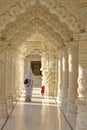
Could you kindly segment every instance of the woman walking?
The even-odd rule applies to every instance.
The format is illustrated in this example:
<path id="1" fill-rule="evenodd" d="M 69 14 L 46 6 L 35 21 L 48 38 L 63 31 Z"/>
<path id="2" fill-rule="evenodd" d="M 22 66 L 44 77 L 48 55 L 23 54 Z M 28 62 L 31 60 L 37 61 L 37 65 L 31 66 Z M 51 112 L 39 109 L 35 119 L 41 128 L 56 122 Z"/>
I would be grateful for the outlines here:
<path id="1" fill-rule="evenodd" d="M 25 76 L 24 84 L 25 84 L 26 91 L 25 96 L 25 100 L 26 102 L 30 102 L 31 100 L 32 92 L 33 80 L 33 76 L 32 69 L 31 69 L 29 70 L 28 70 Z"/>

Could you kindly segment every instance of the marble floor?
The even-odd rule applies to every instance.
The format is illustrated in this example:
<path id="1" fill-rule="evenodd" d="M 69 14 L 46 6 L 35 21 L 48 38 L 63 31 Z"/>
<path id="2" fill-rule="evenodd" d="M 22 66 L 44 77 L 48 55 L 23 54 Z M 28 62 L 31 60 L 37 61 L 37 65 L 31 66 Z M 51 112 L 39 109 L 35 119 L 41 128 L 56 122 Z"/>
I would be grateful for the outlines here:
<path id="1" fill-rule="evenodd" d="M 16 105 L 13 111 L 5 125 L 3 129 L 4 130 L 59 130 L 59 125 L 58 114 L 58 110 L 56 102 L 54 98 L 52 97 L 45 97 L 40 95 L 40 88 L 34 88 L 33 90 L 32 97 L 32 101 L 29 103 L 28 103 L 24 101 L 25 91 L 24 92 L 22 95 L 22 96 L 19 101 Z"/>

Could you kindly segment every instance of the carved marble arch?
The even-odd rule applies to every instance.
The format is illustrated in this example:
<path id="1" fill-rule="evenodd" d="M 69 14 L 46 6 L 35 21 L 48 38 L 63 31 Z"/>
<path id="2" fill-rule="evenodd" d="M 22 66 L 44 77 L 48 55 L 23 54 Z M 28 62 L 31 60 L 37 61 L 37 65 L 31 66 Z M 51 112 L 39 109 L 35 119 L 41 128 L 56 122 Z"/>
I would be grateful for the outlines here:
<path id="1" fill-rule="evenodd" d="M 37 55 L 40 57 L 43 51 L 42 47 L 40 46 L 37 47 L 33 46 L 32 47 L 28 47 L 24 55 L 25 57 L 28 56 L 32 56 L 30 55 L 34 56 L 32 55 L 36 56 L 34 55 L 38 56 Z"/>
<path id="2" fill-rule="evenodd" d="M 5 29 L 7 25 L 13 21 L 17 21 L 16 20 L 18 16 L 19 18 L 20 14 L 24 14 L 28 12 L 26 11 L 33 6 L 35 7 L 36 5 L 36 9 L 38 7 L 48 8 L 49 11 L 52 15 L 52 13 L 56 15 L 61 20 L 59 21 L 66 23 L 64 24 L 68 25 L 69 28 L 74 31 L 77 31 L 79 27 L 78 26 L 78 21 L 75 16 L 74 17 L 71 13 L 70 15 L 66 8 L 59 3 L 58 0 L 17 0 L 11 1 L 9 0 L 4 3 L 4 1 L 1 2 L 3 3 L 2 5 L 0 1 L 0 32 L 4 29 Z"/>
<path id="3" fill-rule="evenodd" d="M 52 31 L 59 33 L 60 36 L 61 34 L 61 36 L 65 41 L 69 41 L 71 38 L 72 40 L 73 34 L 72 32 L 65 23 L 60 22 L 59 18 L 54 14 L 50 13 L 49 9 L 45 6 L 40 4 L 40 2 L 36 2 L 38 3 L 31 6 L 27 9 L 26 10 L 25 12 L 18 17 L 17 17 L 15 21 L 9 24 L 8 25 L 6 29 L 4 30 L 9 30 L 9 27 L 10 29 L 10 35 L 8 34 L 11 38 L 12 33 L 14 34 L 16 30 L 16 32 L 17 32 L 26 25 L 33 19 L 37 18 L 36 17 L 42 20 L 49 26 L 54 30 Z M 10 24 L 12 24 L 11 28 L 10 25 Z M 15 28 L 15 31 L 14 30 Z"/>
<path id="4" fill-rule="evenodd" d="M 39 45 L 38 47 L 32 47 L 30 51 L 30 54 L 34 54 L 41 55 L 42 51 L 42 49 Z"/>
<path id="5" fill-rule="evenodd" d="M 73 15 L 69 12 L 67 11 L 67 7 L 66 9 L 63 4 L 62 6 L 58 0 L 40 0 L 40 3 L 44 5 L 49 8 L 49 11 L 55 14 L 59 17 L 60 21 L 66 23 L 70 29 L 71 30 L 73 30 L 73 32 L 79 32 L 79 20 Z"/>
<path id="6" fill-rule="evenodd" d="M 27 39 L 28 38 L 33 34 L 38 31 L 38 32 L 44 36 L 46 38 L 53 44 L 55 44 L 53 45 L 57 47 L 57 48 L 64 45 L 64 41 L 58 33 L 54 32 L 52 28 L 46 24 L 43 20 L 38 18 L 35 18 L 30 21 L 28 21 L 28 23 L 23 25 L 21 20 L 20 23 L 18 20 L 18 23 L 16 23 L 15 27 L 20 24 L 22 25 L 17 27 L 19 27 L 18 30 L 14 28 L 14 27 L 13 25 L 14 30 L 11 31 L 12 27 L 7 29 L 7 31 L 4 31 L 2 34 L 2 36 L 6 36 L 7 41 L 9 41 L 9 44 L 13 46 L 19 48 L 17 47 L 23 45 L 20 43 L 24 43 Z"/>

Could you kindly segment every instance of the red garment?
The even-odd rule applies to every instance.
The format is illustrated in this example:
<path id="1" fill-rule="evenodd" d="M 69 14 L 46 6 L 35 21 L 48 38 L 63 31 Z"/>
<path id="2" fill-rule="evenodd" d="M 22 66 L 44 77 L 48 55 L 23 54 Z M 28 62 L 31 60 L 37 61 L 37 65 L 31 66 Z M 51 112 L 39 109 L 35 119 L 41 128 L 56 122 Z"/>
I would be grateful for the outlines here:
<path id="1" fill-rule="evenodd" d="M 45 86 L 42 86 L 41 89 L 41 93 L 43 94 L 45 90 Z"/>

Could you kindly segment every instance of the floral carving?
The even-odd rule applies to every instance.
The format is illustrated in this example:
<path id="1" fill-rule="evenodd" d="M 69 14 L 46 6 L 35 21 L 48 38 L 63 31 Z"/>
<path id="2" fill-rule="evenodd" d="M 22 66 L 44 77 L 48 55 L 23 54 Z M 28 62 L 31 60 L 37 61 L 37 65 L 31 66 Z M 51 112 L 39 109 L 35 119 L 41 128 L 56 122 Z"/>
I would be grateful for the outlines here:
<path id="1" fill-rule="evenodd" d="M 60 17 L 66 15 L 64 14 L 65 10 L 63 7 L 63 9 L 60 9 L 61 7 L 58 8 L 61 15 L 59 15 L 58 17 L 55 15 L 56 17 L 53 16 L 52 18 L 52 14 L 48 11 L 49 9 L 47 11 L 46 6 L 45 8 L 43 4 L 42 6 L 40 2 L 38 2 L 35 4 L 34 5 L 35 1 L 36 0 L 33 0 L 33 4 L 28 0 L 26 1 L 22 0 L 18 3 L 15 3 L 14 6 L 11 7 L 9 11 L 8 9 L 8 18 L 9 17 L 8 20 L 7 19 L 7 17 L 4 16 L 7 14 L 7 12 L 2 16 L 4 20 L 2 20 L 0 21 L 1 23 L 1 29 L 5 29 L 6 25 L 10 22 L 12 21 L 16 22 L 15 20 L 17 19 L 17 15 L 18 16 L 21 14 L 23 14 L 23 17 L 27 14 L 32 16 L 27 18 L 30 19 L 32 19 L 34 17 L 38 17 L 42 18 L 46 23 L 47 21 L 49 25 L 50 22 L 52 22 L 51 25 L 52 27 L 54 27 L 54 31 L 56 29 L 57 32 L 58 30 L 58 24 L 56 23 L 60 23 L 60 26 L 62 26 L 62 24 L 59 20 L 58 18 L 60 16 Z M 67 32 L 67 28 L 69 27 L 64 27 L 66 31 L 63 32 Z M 68 30 L 69 32 L 67 36 L 68 37 L 70 36 L 68 35 L 72 33 Z M 53 0 L 49 5 L 51 4 L 52 5 L 53 5 L 54 2 Z M 50 19 L 52 19 L 50 20 L 54 19 L 54 21 L 51 21 L 49 22 Z M 25 7 L 25 11 L 23 11 L 24 9 L 24 5 Z M 52 25 L 56 25 L 54 26 L 52 26 Z M 51 6 L 53 7 L 55 6 L 53 6 Z M 46 15 L 47 17 L 45 17 Z M 49 19 L 49 15 L 50 17 Z M 9 21 L 7 22 L 5 21 Z M 62 13 L 61 11 L 62 10 Z"/>

